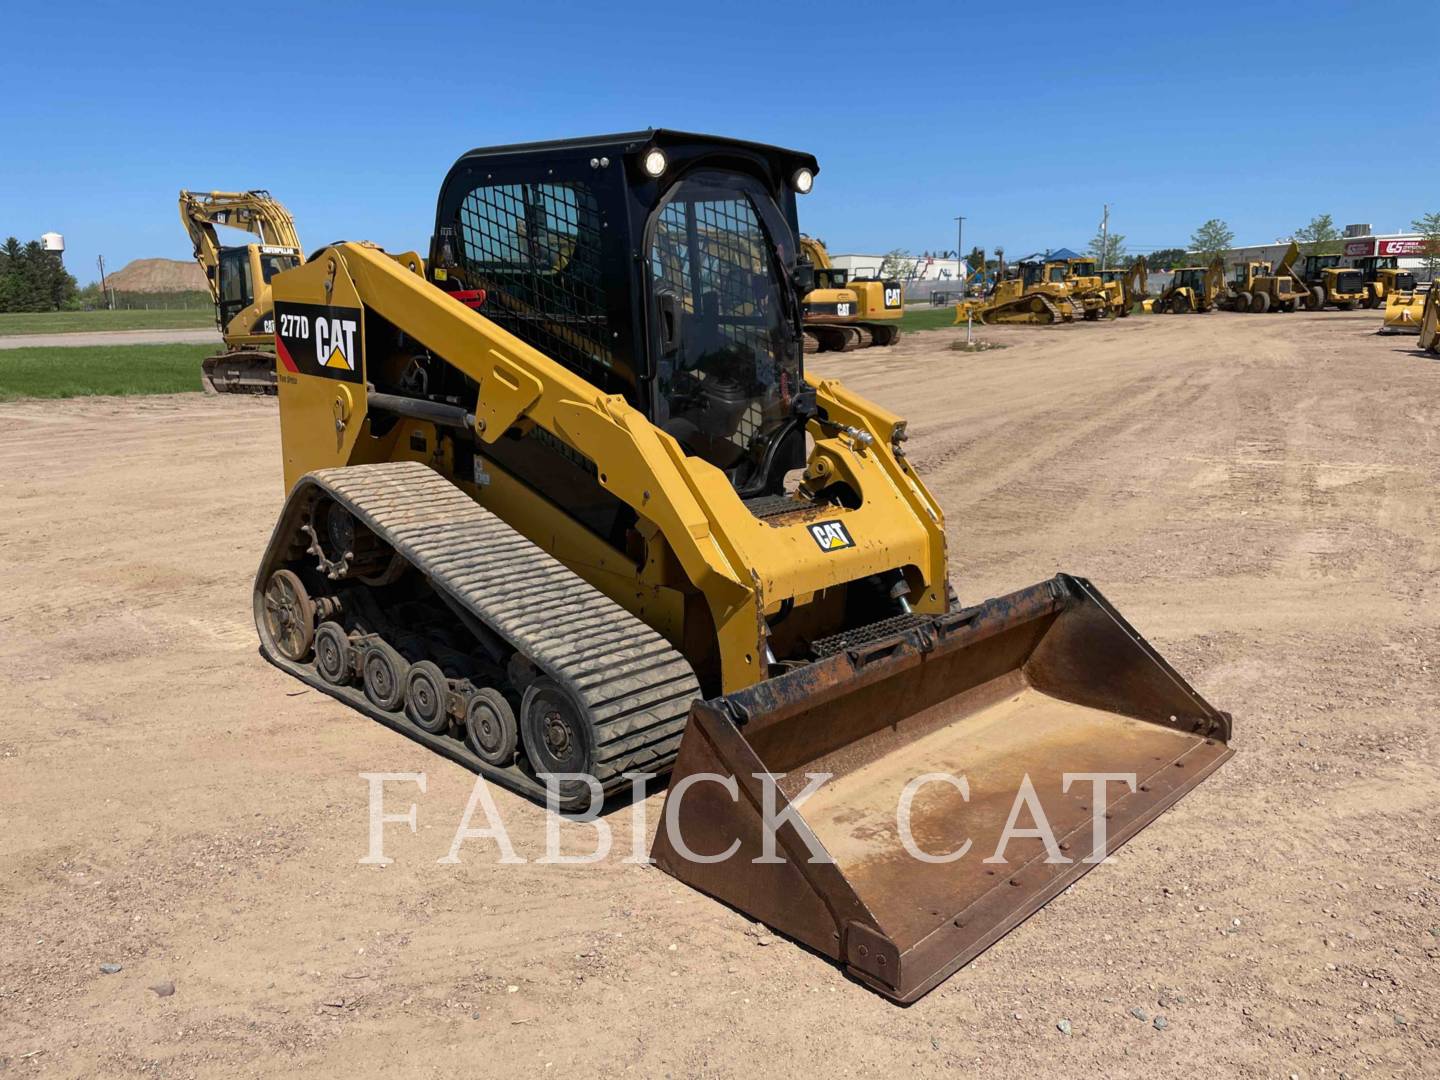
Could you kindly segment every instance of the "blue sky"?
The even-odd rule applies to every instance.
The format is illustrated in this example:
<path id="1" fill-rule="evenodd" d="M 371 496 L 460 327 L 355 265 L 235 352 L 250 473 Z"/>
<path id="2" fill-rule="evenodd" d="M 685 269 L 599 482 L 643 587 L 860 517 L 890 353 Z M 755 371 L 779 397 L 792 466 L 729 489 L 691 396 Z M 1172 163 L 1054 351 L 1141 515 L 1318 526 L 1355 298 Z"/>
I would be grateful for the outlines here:
<path id="1" fill-rule="evenodd" d="M 733 135 L 810 150 L 822 163 L 814 193 L 801 201 L 802 225 L 841 252 L 953 248 L 955 214 L 966 214 L 965 242 L 1012 252 L 1088 243 L 1106 202 L 1132 250 L 1183 244 L 1202 219 L 1225 218 L 1242 242 L 1272 241 L 1321 212 L 1391 230 L 1440 205 L 1440 69 L 1374 5 L 1318 3 L 1241 18 L 1218 8 L 1162 16 L 1165 4 L 1112 5 L 1088 28 L 1080 5 L 950 5 L 942 15 L 927 5 L 844 4 L 724 3 L 295 3 L 202 6 L 197 4 L 7 4 L 0 93 L 0 233 L 31 239 L 52 228 L 67 235 L 67 264 L 82 282 L 93 279 L 97 251 L 115 268 L 136 257 L 190 255 L 174 206 L 177 189 L 267 187 L 292 209 L 308 248 L 339 239 L 371 239 L 392 249 L 426 246 L 439 183 L 452 160 L 471 146 L 662 126 Z M 259 12 L 245 21 L 220 12 Z"/>

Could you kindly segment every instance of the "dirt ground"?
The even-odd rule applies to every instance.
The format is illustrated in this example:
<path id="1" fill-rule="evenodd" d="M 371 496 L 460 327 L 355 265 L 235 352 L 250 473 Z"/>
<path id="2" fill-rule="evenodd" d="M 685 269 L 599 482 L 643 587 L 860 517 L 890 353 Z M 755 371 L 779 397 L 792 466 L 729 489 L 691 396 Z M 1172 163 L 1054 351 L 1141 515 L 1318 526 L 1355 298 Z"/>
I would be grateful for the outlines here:
<path id="1" fill-rule="evenodd" d="M 459 865 L 442 865 L 473 776 L 286 677 L 258 657 L 249 608 L 250 579 L 282 497 L 274 403 L 187 396 L 0 405 L 0 1073 L 7 1076 L 572 1075 L 927 1074 L 978 1067 L 996 1077 L 1440 1075 L 1440 733 L 1440 511 L 1440 367 L 1406 339 L 1375 336 L 1374 313 L 1132 318 L 1112 325 L 982 330 L 1007 348 L 969 355 L 948 350 L 955 331 L 911 335 L 897 347 L 814 361 L 910 419 L 912 456 L 947 509 L 952 573 L 967 602 L 1068 571 L 1088 576 L 1215 705 L 1234 712 L 1236 758 L 1112 858 L 917 1005 L 900 1009 L 851 982 L 836 968 L 648 867 L 624 863 L 633 807 L 611 815 L 618 850 L 599 866 L 544 865 L 545 812 L 498 789 L 494 796 L 525 865 L 501 865 L 486 841 L 469 843 Z M 418 831 L 386 826 L 387 867 L 366 866 L 367 772 L 425 771 L 428 789 L 388 784 L 387 810 L 418 804 Z M 566 822 L 566 850 L 582 850 L 591 830 Z"/>

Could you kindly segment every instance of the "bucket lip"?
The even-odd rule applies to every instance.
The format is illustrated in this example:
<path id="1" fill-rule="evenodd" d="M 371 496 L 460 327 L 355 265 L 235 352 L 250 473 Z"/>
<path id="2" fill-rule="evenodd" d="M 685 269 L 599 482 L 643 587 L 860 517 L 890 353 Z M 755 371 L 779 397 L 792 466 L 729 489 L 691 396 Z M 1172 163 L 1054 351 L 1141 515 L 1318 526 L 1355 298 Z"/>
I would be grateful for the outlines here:
<path id="1" fill-rule="evenodd" d="M 847 971 L 858 980 L 897 1003 L 909 1005 L 946 980 L 1044 907 L 1048 902 L 1101 863 L 1078 858 L 1067 864 L 1048 864 L 1038 856 L 998 877 L 996 886 L 962 910 L 940 919 L 935 929 L 904 950 L 874 925 L 861 934 L 847 933 L 845 945 Z M 1202 740 L 1159 767 L 1143 789 L 1127 794 L 1112 805 L 1105 853 L 1107 857 L 1148 826 L 1235 754 L 1234 749 L 1214 738 Z M 1088 823 L 1057 839 L 1063 842 L 1080 841 L 1075 850 L 1082 850 L 1089 833 Z M 894 957 L 881 966 L 873 939 L 876 934 L 890 945 Z M 1010 901 L 1013 880 L 1022 882 L 1018 902 Z M 1168 773 L 1174 777 L 1173 783 L 1155 779 Z M 1176 763 L 1185 765 L 1183 773 L 1175 771 Z M 859 945 L 867 945 L 863 956 Z M 1034 884 L 1026 890 L 1027 879 Z"/>

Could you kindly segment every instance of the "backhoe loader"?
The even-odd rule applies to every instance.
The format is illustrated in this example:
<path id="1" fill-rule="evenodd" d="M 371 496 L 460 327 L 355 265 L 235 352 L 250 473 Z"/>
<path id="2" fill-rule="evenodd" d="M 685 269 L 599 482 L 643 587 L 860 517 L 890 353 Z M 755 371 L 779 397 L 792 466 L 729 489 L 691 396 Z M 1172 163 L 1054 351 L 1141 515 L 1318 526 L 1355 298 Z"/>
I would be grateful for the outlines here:
<path id="1" fill-rule="evenodd" d="M 1360 269 L 1340 265 L 1340 256 L 1336 254 L 1310 254 L 1305 256 L 1304 269 L 1298 276 L 1311 293 L 1306 304 L 1307 310 L 1318 311 L 1330 306 L 1347 311 L 1368 302 L 1369 295 Z"/>
<path id="2" fill-rule="evenodd" d="M 1048 901 L 1226 760 L 1231 718 L 1207 704 L 1083 578 L 1063 574 L 994 600 L 961 606 L 951 591 L 943 513 L 905 453 L 906 420 L 804 367 L 802 299 L 811 286 L 800 258 L 797 194 L 810 191 L 819 167 L 810 154 L 732 139 L 652 129 L 628 134 L 471 150 L 443 180 L 428 257 L 341 241 L 274 279 L 285 502 L 257 572 L 252 605 L 264 656 L 287 673 L 495 782 L 564 811 L 584 810 L 651 773 L 672 775 L 651 855 L 659 867 L 841 964 L 858 981 L 899 1002 L 925 994 Z M 1011 829 L 1009 806 L 1023 794 L 1054 835 Z"/>
<path id="3" fill-rule="evenodd" d="M 1184 314 L 1189 313 L 1206 313 L 1214 310 L 1225 289 L 1222 260 L 1218 255 L 1208 267 L 1186 267 L 1175 270 L 1172 278 L 1152 304 L 1151 310 L 1155 313 Z"/>
<path id="4" fill-rule="evenodd" d="M 300 264 L 303 254 L 291 214 L 265 190 L 202 193 L 180 190 L 179 213 L 194 246 L 194 257 L 203 269 L 216 309 L 216 319 L 226 351 L 202 361 L 202 385 L 207 393 L 228 392 L 275 393 L 276 383 L 274 346 L 275 332 L 270 282 L 277 273 Z M 216 226 L 231 227 L 257 236 L 261 242 L 230 246 L 221 244 Z"/>
<path id="5" fill-rule="evenodd" d="M 1224 309 L 1242 312 L 1263 313 L 1271 311 L 1292 312 L 1308 304 L 1312 298 L 1311 290 L 1295 274 L 1292 268 L 1299 254 L 1299 245 L 1292 242 L 1277 268 L 1272 269 L 1270 262 L 1252 261 L 1235 264 L 1234 278 L 1228 285 L 1228 291 L 1220 297 L 1219 306 Z"/>
<path id="6" fill-rule="evenodd" d="M 1144 309 L 1145 302 L 1150 300 L 1148 285 L 1149 272 L 1148 263 L 1144 256 L 1137 256 L 1128 268 L 1103 270 L 1100 275 L 1104 287 L 1110 296 L 1110 302 L 1119 317 L 1129 316 L 1138 304 Z"/>
<path id="7" fill-rule="evenodd" d="M 1083 304 L 1072 295 L 1069 286 L 1064 283 L 1063 263 L 1043 263 L 1039 261 L 1023 261 L 1015 265 L 1010 277 L 1002 275 L 988 296 L 966 300 L 956 305 L 954 325 L 963 325 L 971 318 L 982 324 L 1049 324 L 1059 322 L 1072 322 L 1086 313 Z"/>
<path id="8" fill-rule="evenodd" d="M 899 280 L 874 277 L 850 277 L 846 271 L 834 267 L 822 242 L 803 234 L 799 240 L 802 259 L 808 259 L 815 278 L 815 286 L 802 298 L 807 351 L 849 351 L 855 348 L 892 345 L 899 340 L 904 301 L 902 284 Z"/>

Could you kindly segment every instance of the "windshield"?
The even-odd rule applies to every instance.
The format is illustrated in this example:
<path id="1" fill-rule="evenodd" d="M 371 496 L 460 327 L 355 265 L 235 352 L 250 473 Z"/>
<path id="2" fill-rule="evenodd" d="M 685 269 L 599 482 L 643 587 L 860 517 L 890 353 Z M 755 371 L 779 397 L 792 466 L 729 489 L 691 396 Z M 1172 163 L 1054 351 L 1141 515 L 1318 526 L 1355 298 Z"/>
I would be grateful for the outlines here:
<path id="1" fill-rule="evenodd" d="M 1187 268 L 1177 272 L 1175 282 L 1177 286 L 1199 289 L 1203 286 L 1204 270 Z"/>
<path id="2" fill-rule="evenodd" d="M 1093 262 L 1073 262 L 1071 265 L 1071 272 L 1073 276 L 1086 277 L 1095 276 L 1096 272 L 1096 264 Z"/>
<path id="3" fill-rule="evenodd" d="M 791 427 L 793 398 L 801 388 L 800 354 L 790 307 L 786 302 L 776 255 L 794 248 L 786 221 L 762 190 L 736 174 L 700 172 L 676 185 L 651 219 L 650 282 L 659 338 L 656 371 L 656 422 L 692 453 L 725 471 L 742 495 L 765 487 L 772 444 Z"/>
<path id="4" fill-rule="evenodd" d="M 1053 283 L 1058 282 L 1064 282 L 1066 274 L 1066 267 L 1062 265 L 1052 265 L 1047 267 L 1048 273 L 1048 281 Z"/>
<path id="5" fill-rule="evenodd" d="M 260 260 L 263 283 L 269 284 L 276 274 L 293 268 L 299 265 L 299 259 L 297 255 L 261 254 Z"/>

